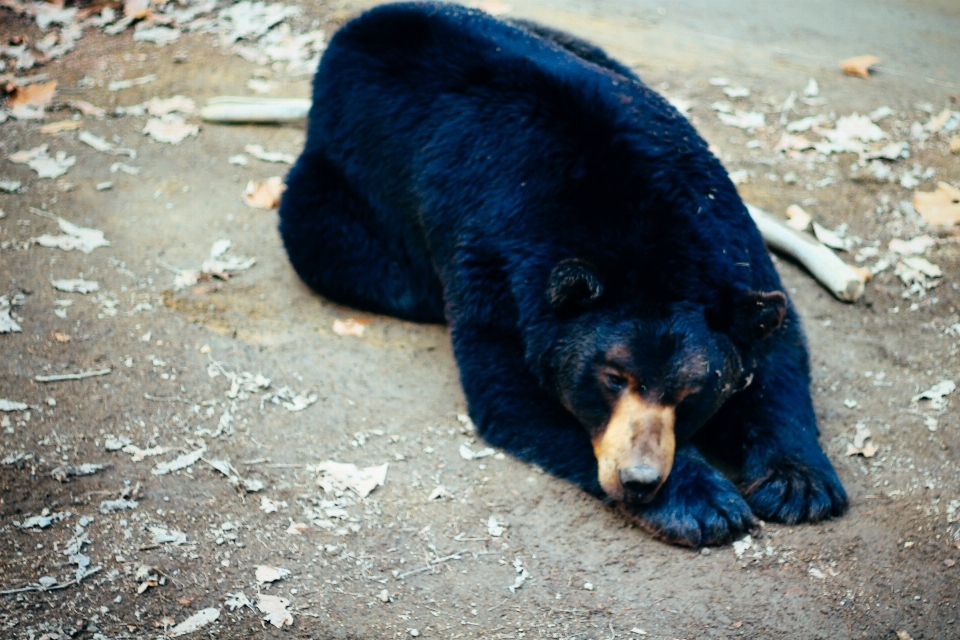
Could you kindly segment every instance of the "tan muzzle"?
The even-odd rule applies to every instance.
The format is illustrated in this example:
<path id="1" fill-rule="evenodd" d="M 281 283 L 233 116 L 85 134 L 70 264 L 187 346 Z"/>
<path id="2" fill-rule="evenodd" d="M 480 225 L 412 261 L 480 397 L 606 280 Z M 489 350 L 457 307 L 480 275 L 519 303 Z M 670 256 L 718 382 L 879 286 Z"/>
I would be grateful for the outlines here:
<path id="1" fill-rule="evenodd" d="M 649 403 L 634 391 L 628 391 L 617 401 L 606 427 L 592 442 L 598 463 L 598 474 L 600 483 L 605 492 L 613 499 L 646 502 L 652 499 L 669 474 L 672 467 L 675 451 L 675 406 Z"/>

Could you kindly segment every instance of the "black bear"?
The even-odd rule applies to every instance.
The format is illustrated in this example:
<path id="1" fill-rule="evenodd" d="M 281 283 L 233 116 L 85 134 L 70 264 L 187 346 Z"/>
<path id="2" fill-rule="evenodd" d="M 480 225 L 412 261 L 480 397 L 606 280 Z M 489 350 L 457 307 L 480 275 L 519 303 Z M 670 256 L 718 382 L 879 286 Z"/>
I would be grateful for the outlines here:
<path id="1" fill-rule="evenodd" d="M 416 321 L 448 322 L 470 414 L 485 440 L 621 506 L 654 536 L 692 547 L 725 543 L 757 527 L 757 518 L 793 524 L 839 516 L 848 505 L 844 489 L 820 446 L 811 396 L 808 357 L 802 329 L 762 241 L 726 171 L 688 121 L 630 70 L 587 42 L 531 23 L 499 21 L 482 12 L 449 4 L 407 3 L 380 6 L 347 23 L 332 39 L 316 74 L 305 148 L 289 175 L 280 211 L 280 231 L 293 267 L 311 288 L 337 302 Z M 739 465 L 738 486 L 707 463 L 698 447 Z"/>

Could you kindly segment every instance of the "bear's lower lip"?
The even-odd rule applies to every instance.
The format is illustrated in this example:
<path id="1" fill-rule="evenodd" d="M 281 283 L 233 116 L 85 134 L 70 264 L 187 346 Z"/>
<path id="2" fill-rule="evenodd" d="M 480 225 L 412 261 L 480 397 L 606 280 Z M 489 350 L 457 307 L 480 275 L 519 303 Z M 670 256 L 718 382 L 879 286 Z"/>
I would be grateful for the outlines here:
<path id="1" fill-rule="evenodd" d="M 658 493 L 655 491 L 646 494 L 640 495 L 631 493 L 627 493 L 626 501 L 632 503 L 642 505 L 646 505 L 652 502 Z"/>

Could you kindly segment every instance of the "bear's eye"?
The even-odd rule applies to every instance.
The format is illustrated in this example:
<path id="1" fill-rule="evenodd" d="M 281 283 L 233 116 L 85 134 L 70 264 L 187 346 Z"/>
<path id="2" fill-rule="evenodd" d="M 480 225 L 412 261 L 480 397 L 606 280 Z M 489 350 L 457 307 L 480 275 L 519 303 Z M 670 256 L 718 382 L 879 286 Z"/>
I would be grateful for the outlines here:
<path id="1" fill-rule="evenodd" d="M 608 372 L 604 374 L 603 380 L 607 387 L 614 391 L 621 391 L 628 386 L 629 382 L 625 376 L 612 372 Z"/>

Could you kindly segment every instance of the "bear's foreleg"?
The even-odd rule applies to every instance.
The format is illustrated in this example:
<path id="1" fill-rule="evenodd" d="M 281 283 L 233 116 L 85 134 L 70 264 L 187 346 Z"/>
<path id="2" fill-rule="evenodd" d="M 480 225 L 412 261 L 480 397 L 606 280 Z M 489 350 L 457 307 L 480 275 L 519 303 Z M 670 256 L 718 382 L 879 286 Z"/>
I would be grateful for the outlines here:
<path id="1" fill-rule="evenodd" d="M 732 398 L 722 410 L 727 423 L 739 422 L 739 426 L 729 425 L 741 433 L 743 458 L 741 481 L 742 491 L 756 515 L 765 520 L 787 523 L 815 522 L 844 514 L 848 504 L 847 495 L 831 463 L 821 448 L 804 360 L 806 355 L 798 355 L 797 350 L 786 348 L 773 350 L 757 367 L 752 385 Z"/>
<path id="2" fill-rule="evenodd" d="M 604 495 L 598 480 L 597 465 L 589 437 L 584 427 L 555 400 L 542 390 L 524 361 L 524 346 L 519 336 L 498 327 L 454 320 L 452 330 L 452 341 L 470 414 L 481 436 L 492 445 L 502 448 L 517 457 L 538 465 L 546 471 L 575 483 L 594 495 Z"/>
<path id="3" fill-rule="evenodd" d="M 624 510 L 637 519 L 642 527 L 655 537 L 671 543 L 695 548 L 726 544 L 756 529 L 758 522 L 732 482 L 708 464 L 692 444 L 686 444 L 676 451 L 672 471 L 649 505 L 624 505 Z"/>

